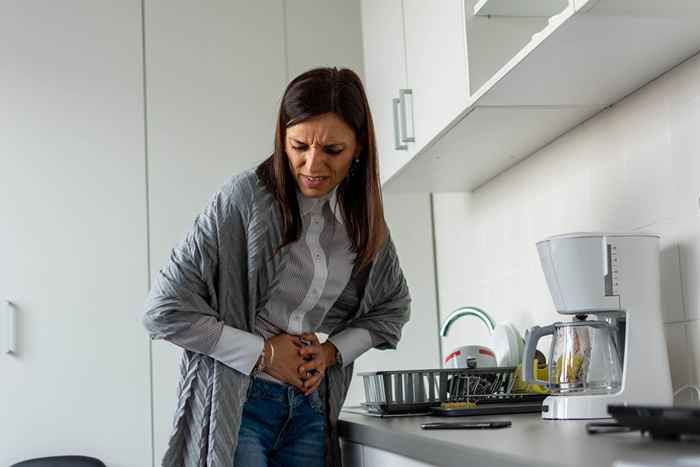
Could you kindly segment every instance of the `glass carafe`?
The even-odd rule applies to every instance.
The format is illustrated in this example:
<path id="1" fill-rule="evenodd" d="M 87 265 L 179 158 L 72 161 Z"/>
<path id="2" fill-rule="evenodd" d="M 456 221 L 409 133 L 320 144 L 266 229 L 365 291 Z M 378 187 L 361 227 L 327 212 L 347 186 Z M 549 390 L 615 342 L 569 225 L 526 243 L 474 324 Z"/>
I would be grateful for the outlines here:
<path id="1" fill-rule="evenodd" d="M 535 326 L 527 333 L 523 365 L 525 377 L 528 382 L 545 385 L 554 394 L 605 394 L 618 392 L 621 385 L 621 359 L 615 332 L 611 325 L 603 321 L 592 321 L 579 320 L 570 322 L 560 322 L 544 327 Z M 537 340 L 546 335 L 553 335 L 549 355 L 548 381 L 534 379 L 531 372 Z"/>

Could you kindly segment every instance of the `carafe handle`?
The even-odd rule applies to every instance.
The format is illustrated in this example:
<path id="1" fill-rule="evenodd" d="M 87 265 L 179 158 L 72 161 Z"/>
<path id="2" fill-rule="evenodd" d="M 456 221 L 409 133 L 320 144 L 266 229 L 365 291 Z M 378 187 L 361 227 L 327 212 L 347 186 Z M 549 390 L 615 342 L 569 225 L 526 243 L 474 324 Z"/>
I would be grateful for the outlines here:
<path id="1" fill-rule="evenodd" d="M 523 379 L 528 383 L 548 386 L 549 382 L 544 380 L 540 380 L 535 377 L 533 370 L 533 363 L 538 340 L 544 336 L 553 334 L 554 330 L 554 325 L 550 325 L 544 327 L 536 326 L 532 327 L 526 332 L 522 366 Z"/>

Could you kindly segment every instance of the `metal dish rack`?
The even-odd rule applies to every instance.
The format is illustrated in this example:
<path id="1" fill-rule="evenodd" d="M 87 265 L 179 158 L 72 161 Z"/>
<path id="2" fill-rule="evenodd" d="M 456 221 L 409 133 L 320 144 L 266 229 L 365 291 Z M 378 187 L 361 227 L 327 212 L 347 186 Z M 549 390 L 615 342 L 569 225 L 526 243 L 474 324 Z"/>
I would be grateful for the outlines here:
<path id="1" fill-rule="evenodd" d="M 511 392 L 515 380 L 514 375 L 516 367 L 495 367 L 476 369 L 436 369 L 364 372 L 357 375 L 363 377 L 366 402 L 362 404 L 371 412 L 383 414 L 392 414 L 428 411 L 432 407 L 448 402 L 502 402 L 517 399 Z"/>

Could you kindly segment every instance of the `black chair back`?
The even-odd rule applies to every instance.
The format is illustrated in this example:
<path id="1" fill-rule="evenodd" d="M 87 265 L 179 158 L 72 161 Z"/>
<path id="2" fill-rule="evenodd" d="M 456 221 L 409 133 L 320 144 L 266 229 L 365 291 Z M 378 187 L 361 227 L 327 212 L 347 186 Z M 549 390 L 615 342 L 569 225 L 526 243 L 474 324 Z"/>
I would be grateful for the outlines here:
<path id="1" fill-rule="evenodd" d="M 9 467 L 107 467 L 104 463 L 98 459 L 84 456 L 57 456 L 55 457 L 49 457 L 33 459 L 14 464 Z"/>

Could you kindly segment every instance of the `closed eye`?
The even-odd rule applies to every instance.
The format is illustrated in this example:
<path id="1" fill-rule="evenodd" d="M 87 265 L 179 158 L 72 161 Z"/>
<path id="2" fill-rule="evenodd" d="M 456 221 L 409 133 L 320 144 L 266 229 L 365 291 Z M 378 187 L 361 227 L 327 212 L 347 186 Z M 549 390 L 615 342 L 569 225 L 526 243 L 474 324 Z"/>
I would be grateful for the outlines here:
<path id="1" fill-rule="evenodd" d="M 335 146 L 326 146 L 322 149 L 328 154 L 333 155 L 337 155 L 343 152 L 344 148 Z M 304 151 L 308 150 L 308 145 L 302 144 L 291 145 L 293 149 L 299 151 Z"/>

